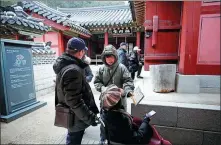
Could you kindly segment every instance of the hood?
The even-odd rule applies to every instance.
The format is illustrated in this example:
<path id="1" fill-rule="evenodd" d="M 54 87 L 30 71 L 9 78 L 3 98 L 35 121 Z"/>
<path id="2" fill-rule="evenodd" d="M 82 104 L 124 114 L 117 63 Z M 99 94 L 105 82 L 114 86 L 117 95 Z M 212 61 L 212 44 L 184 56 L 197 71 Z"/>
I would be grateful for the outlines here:
<path id="1" fill-rule="evenodd" d="M 65 53 L 64 53 L 59 57 L 57 58 L 53 66 L 53 69 L 56 75 L 57 74 L 61 71 L 62 68 L 66 66 L 71 64 L 75 64 L 79 66 L 79 67 L 83 69 L 88 66 L 87 64 L 82 61 L 82 60 L 75 57 L 69 54 Z"/>
<path id="2" fill-rule="evenodd" d="M 102 62 L 108 67 L 112 67 L 108 65 L 105 60 L 105 55 L 112 55 L 116 58 L 115 61 L 115 63 L 111 66 L 114 66 L 118 64 L 118 56 L 116 48 L 112 45 L 109 45 L 105 46 L 103 51 L 101 55 Z"/>

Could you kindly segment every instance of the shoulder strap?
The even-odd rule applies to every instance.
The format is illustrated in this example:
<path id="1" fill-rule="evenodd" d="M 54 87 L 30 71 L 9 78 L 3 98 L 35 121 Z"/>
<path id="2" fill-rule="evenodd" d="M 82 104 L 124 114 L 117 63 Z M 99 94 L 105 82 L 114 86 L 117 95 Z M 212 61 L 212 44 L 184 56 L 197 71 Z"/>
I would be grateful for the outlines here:
<path id="1" fill-rule="evenodd" d="M 119 65 L 120 64 L 118 64 L 114 71 L 111 75 L 111 76 L 107 82 L 108 83 L 104 84 L 105 88 L 107 86 L 115 73 Z"/>

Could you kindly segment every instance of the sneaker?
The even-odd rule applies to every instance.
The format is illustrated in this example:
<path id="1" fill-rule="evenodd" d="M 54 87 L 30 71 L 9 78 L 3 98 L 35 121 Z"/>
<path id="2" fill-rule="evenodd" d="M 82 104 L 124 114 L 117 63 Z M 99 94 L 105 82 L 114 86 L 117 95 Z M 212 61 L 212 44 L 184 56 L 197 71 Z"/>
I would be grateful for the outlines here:
<path id="1" fill-rule="evenodd" d="M 143 79 L 143 77 L 141 76 L 137 76 L 137 78 L 139 78 Z"/>

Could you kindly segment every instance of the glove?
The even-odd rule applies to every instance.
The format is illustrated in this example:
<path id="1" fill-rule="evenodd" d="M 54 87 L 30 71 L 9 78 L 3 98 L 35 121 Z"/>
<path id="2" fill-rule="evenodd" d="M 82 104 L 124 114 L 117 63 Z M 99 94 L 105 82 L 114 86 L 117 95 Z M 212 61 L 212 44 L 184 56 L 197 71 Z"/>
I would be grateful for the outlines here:
<path id="1" fill-rule="evenodd" d="M 143 120 L 143 122 L 147 123 L 148 124 L 150 120 L 150 118 L 145 116 Z"/>
<path id="2" fill-rule="evenodd" d="M 93 121 L 91 125 L 93 126 L 97 126 L 99 123 L 99 119 L 95 114 L 94 117 L 95 115 L 94 122 Z"/>

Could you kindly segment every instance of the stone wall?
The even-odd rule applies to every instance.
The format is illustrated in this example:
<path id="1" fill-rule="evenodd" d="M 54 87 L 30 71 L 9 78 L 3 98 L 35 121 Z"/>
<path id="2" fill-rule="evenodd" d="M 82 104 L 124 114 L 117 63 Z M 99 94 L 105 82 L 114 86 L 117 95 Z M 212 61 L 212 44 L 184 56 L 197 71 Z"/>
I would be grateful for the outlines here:
<path id="1" fill-rule="evenodd" d="M 55 78 L 55 74 L 52 67 L 54 65 L 52 64 L 44 64 L 40 65 L 36 65 L 32 66 L 34 67 L 34 74 L 35 84 L 36 96 L 38 97 L 44 95 L 45 95 L 54 91 L 55 84 L 54 82 Z"/>

